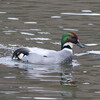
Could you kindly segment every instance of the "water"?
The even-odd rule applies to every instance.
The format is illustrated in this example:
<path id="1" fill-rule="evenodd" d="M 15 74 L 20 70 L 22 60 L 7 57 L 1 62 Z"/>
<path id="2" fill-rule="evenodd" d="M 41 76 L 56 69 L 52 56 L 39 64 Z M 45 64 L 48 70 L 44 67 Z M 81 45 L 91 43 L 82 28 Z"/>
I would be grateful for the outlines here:
<path id="1" fill-rule="evenodd" d="M 0 3 L 0 99 L 7 100 L 64 100 L 99 100 L 100 96 L 100 81 L 99 77 L 100 73 L 99 69 L 100 67 L 100 28 L 100 14 L 99 7 L 100 1 L 98 0 L 91 1 L 89 0 L 40 0 L 2 0 Z M 85 45 L 84 50 L 74 45 L 74 58 L 72 64 L 68 65 L 69 64 L 59 65 L 38 65 L 21 63 L 21 62 L 12 61 L 11 57 L 13 50 L 19 47 L 26 46 L 31 48 L 36 47 L 48 49 L 59 50 L 60 48 L 60 43 L 61 35 L 65 32 L 70 30 L 76 32 L 79 36 L 81 42 Z"/>

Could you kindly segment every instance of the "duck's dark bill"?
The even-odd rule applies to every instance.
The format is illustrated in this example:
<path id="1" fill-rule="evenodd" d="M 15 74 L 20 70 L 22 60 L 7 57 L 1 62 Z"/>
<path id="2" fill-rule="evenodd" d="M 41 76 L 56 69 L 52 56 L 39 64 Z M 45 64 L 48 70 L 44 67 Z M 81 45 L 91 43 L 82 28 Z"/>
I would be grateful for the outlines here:
<path id="1" fill-rule="evenodd" d="M 84 48 L 84 47 L 78 40 L 76 44 L 76 45 L 82 48 Z"/>

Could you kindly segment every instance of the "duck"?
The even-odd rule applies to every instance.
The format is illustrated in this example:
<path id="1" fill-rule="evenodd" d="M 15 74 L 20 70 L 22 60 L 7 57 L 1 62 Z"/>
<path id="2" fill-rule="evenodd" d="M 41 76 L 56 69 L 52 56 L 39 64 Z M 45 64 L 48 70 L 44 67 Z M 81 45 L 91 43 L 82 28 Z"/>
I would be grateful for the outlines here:
<path id="1" fill-rule="evenodd" d="M 39 50 L 39 52 L 34 52 L 35 51 L 30 50 L 30 48 L 26 47 L 22 47 L 15 50 L 12 55 L 12 59 L 20 60 L 20 61 L 28 63 L 37 64 L 61 64 L 68 63 L 72 62 L 73 56 L 73 46 L 74 44 L 80 47 L 80 48 L 84 48 L 84 47 L 80 42 L 78 36 L 75 32 L 69 31 L 67 32 L 62 35 L 61 42 L 61 49 L 59 51 L 53 50 L 48 50 L 42 49 L 42 51 L 41 50 L 41 49 Z M 41 52 L 45 52 L 43 54 L 39 53 L 40 52 Z"/>

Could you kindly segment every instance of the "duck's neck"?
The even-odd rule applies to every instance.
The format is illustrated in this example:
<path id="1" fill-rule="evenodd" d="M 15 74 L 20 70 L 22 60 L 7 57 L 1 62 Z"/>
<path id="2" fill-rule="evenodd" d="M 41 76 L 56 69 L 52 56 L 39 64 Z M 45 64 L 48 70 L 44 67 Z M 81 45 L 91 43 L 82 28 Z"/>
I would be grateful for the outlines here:
<path id="1" fill-rule="evenodd" d="M 72 49 L 73 47 L 73 43 L 69 42 L 65 43 L 62 48 L 62 49 L 66 49 L 64 48 L 68 49 Z"/>

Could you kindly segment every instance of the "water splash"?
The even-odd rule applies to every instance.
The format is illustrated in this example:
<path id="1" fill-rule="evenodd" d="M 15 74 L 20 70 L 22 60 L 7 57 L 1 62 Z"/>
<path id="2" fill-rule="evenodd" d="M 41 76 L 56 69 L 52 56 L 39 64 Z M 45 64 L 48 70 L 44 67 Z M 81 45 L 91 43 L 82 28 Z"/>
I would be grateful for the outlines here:
<path id="1" fill-rule="evenodd" d="M 72 65 L 74 67 L 81 65 L 77 60 L 72 60 L 71 66 Z"/>

